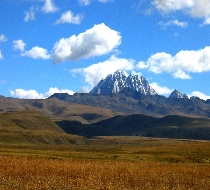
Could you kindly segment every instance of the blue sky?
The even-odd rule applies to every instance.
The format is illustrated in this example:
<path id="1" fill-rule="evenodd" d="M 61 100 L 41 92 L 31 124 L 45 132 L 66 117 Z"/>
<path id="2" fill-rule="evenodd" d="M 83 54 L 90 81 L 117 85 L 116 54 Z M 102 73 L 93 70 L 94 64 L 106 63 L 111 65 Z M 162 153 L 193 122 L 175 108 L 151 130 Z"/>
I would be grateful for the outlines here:
<path id="1" fill-rule="evenodd" d="M 103 78 L 119 69 L 128 73 L 138 74 L 145 77 L 158 94 L 168 96 L 175 88 L 190 96 L 197 96 L 203 99 L 210 99 L 210 0 L 134 0 L 130 1 L 126 0 L 0 0 L 0 95 L 18 98 L 45 98 L 56 92 L 67 92 L 71 95 L 75 92 L 88 92 Z"/>

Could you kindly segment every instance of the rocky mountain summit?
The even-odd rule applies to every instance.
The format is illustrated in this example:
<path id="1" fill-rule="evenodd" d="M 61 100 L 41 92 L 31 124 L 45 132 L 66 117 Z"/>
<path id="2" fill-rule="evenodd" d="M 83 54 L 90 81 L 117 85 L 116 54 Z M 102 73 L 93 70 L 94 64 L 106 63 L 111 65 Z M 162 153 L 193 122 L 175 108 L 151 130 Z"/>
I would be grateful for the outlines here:
<path id="1" fill-rule="evenodd" d="M 169 97 L 170 98 L 181 98 L 188 99 L 188 96 L 186 94 L 182 94 L 180 91 L 175 89 L 171 94 Z"/>
<path id="2" fill-rule="evenodd" d="M 118 93 L 122 91 L 127 90 L 135 91 L 139 92 L 144 95 L 157 95 L 156 91 L 152 88 L 144 77 L 138 75 L 134 75 L 130 74 L 131 75 L 126 76 L 126 73 L 120 70 L 118 70 L 113 74 L 109 74 L 106 78 L 101 80 L 98 84 L 98 85 L 93 88 L 90 92 L 90 94 L 98 94 L 105 95 L 109 94 Z"/>

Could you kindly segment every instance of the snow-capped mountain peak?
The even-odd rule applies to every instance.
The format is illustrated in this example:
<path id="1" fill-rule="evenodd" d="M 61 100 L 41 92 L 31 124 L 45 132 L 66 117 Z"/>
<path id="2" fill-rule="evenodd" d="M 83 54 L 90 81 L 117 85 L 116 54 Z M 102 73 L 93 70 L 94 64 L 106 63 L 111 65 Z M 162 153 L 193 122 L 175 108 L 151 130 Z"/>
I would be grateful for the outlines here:
<path id="1" fill-rule="evenodd" d="M 98 85 L 93 88 L 90 92 L 90 94 L 100 94 L 104 95 L 108 94 L 117 93 L 121 91 L 125 88 L 129 88 L 133 91 L 138 91 L 143 94 L 146 95 L 155 95 L 157 94 L 153 88 L 152 88 L 144 77 L 137 75 L 133 75 L 131 74 L 127 76 L 128 75 L 124 72 L 120 70 L 118 70 L 113 73 L 115 74 L 109 74 L 106 78 L 101 80 L 98 84 Z"/>
<path id="2" fill-rule="evenodd" d="M 188 96 L 186 94 L 182 94 L 179 90 L 175 89 L 171 94 L 169 97 L 170 98 L 183 98 L 188 99 Z"/>

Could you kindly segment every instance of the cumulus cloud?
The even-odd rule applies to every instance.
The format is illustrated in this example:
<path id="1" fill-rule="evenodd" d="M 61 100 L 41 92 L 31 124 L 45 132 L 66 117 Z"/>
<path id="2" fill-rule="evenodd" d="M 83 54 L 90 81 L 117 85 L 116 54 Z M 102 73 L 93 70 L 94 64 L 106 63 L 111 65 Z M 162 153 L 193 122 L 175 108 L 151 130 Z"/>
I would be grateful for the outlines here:
<path id="1" fill-rule="evenodd" d="M 116 56 L 111 56 L 110 59 L 103 62 L 100 62 L 96 64 L 91 65 L 87 68 L 73 69 L 69 71 L 73 73 L 74 74 L 81 74 L 84 76 L 85 80 L 85 82 L 89 84 L 92 87 L 98 84 L 98 83 L 101 79 L 106 77 L 108 74 L 113 73 L 117 70 L 119 69 L 124 70 L 130 70 L 134 69 L 134 60 L 130 59 L 117 58 Z"/>
<path id="2" fill-rule="evenodd" d="M 45 98 L 46 96 L 46 98 L 54 94 L 55 93 L 68 93 L 70 95 L 74 94 L 74 92 L 72 90 L 64 89 L 59 90 L 59 89 L 55 87 L 51 87 L 48 92 L 47 91 L 44 95 Z"/>
<path id="3" fill-rule="evenodd" d="M 15 96 L 22 99 L 40 99 L 44 96 L 41 94 L 40 94 L 34 90 L 29 90 L 17 89 L 13 91 L 10 91 L 10 94 L 13 96 Z"/>
<path id="4" fill-rule="evenodd" d="M 1 52 L 1 49 L 0 51 L 0 59 L 3 59 L 4 58 Z"/>
<path id="5" fill-rule="evenodd" d="M 69 38 L 63 38 L 56 42 L 53 49 L 53 55 L 52 55 L 54 63 L 63 62 L 70 60 L 76 61 L 82 58 L 88 58 L 92 56 L 97 56 L 109 53 L 110 52 L 121 44 L 121 38 L 120 33 L 116 31 L 111 29 L 103 23 L 102 24 L 94 25 L 94 27 L 85 31 L 85 32 L 79 34 L 78 36 L 74 35 Z"/>
<path id="6" fill-rule="evenodd" d="M 194 0 L 153 0 L 153 5 L 160 11 L 169 12 L 171 11 L 175 11 L 183 9 L 187 9 L 191 8 L 191 10 L 194 5 Z"/>
<path id="7" fill-rule="evenodd" d="M 113 2 L 115 0 L 98 0 L 99 2 L 104 3 L 109 2 Z"/>
<path id="8" fill-rule="evenodd" d="M 15 50 L 19 50 L 23 52 L 25 49 L 26 44 L 25 44 L 23 40 L 19 39 L 21 40 L 14 40 L 13 43 L 13 47 Z"/>
<path id="9" fill-rule="evenodd" d="M 210 99 L 210 96 L 207 95 L 203 93 L 198 91 L 195 91 L 190 94 L 188 94 L 188 97 L 193 97 L 191 96 L 199 97 L 201 99 L 205 100 Z"/>
<path id="10" fill-rule="evenodd" d="M 0 42 L 6 42 L 7 41 L 7 37 L 4 35 L 0 35 Z"/>
<path id="11" fill-rule="evenodd" d="M 162 21 L 157 24 L 163 27 L 174 26 L 172 25 L 178 26 L 184 28 L 182 27 L 187 27 L 188 23 L 187 25 L 187 22 L 181 22 L 177 20 L 173 20 L 166 22 L 162 22 Z"/>
<path id="12" fill-rule="evenodd" d="M 192 8 L 190 10 L 190 14 L 194 17 L 198 17 L 203 18 L 201 17 L 209 18 L 210 16 L 210 5 L 209 0 L 198 0 L 200 1 L 194 0 L 190 0 L 193 2 L 194 6 L 192 6 Z"/>
<path id="13" fill-rule="evenodd" d="M 25 13 L 24 21 L 27 22 L 32 21 L 30 20 L 35 20 L 35 13 L 33 5 L 28 12 L 27 10 Z"/>
<path id="14" fill-rule="evenodd" d="M 153 4 L 158 11 L 167 13 L 177 11 L 182 11 L 186 13 L 192 17 L 197 18 L 201 18 L 205 19 L 204 24 L 209 24 L 210 14 L 210 5 L 209 0 L 169 0 L 153 0 Z"/>
<path id="15" fill-rule="evenodd" d="M 30 50 L 26 51 L 20 55 L 23 56 L 29 57 L 35 59 L 50 59 L 51 55 L 49 55 L 47 49 L 42 48 L 37 46 L 34 47 Z"/>
<path id="16" fill-rule="evenodd" d="M 162 87 L 158 85 L 158 84 L 154 82 L 155 83 L 150 83 L 150 86 L 160 95 L 165 95 L 170 94 L 173 90 L 174 89 L 170 89 L 164 86 Z"/>
<path id="17" fill-rule="evenodd" d="M 7 37 L 6 36 L 2 34 L 1 36 L 0 34 L 0 44 L 2 42 L 6 42 L 7 41 Z M 0 60 L 5 58 L 3 56 L 3 55 L 0 49 Z"/>
<path id="18" fill-rule="evenodd" d="M 42 8 L 42 11 L 46 13 L 53 13 L 59 10 L 59 8 L 54 5 L 53 0 L 45 0 L 45 3 Z"/>
<path id="19" fill-rule="evenodd" d="M 202 26 L 210 24 L 210 16 L 207 18 L 206 19 L 200 26 Z"/>
<path id="20" fill-rule="evenodd" d="M 73 91 L 66 89 L 59 90 L 59 89 L 55 87 L 51 87 L 48 92 L 44 93 L 45 94 L 39 93 L 35 90 L 28 90 L 20 89 L 16 89 L 12 91 L 11 89 L 10 93 L 11 95 L 22 99 L 43 99 L 47 98 L 55 93 L 67 93 L 71 95 L 74 93 Z"/>
<path id="21" fill-rule="evenodd" d="M 3 85 L 7 83 L 5 80 L 1 80 L 0 83 L 0 85 Z"/>
<path id="22" fill-rule="evenodd" d="M 80 87 L 78 91 L 78 93 L 89 93 L 91 89 L 88 88 L 88 87 L 82 86 L 84 87 Z"/>
<path id="23" fill-rule="evenodd" d="M 79 4 L 85 6 L 90 5 L 91 1 L 92 0 L 78 0 Z"/>
<path id="24" fill-rule="evenodd" d="M 66 12 L 62 14 L 60 19 L 55 22 L 55 24 L 71 23 L 74 24 L 80 24 L 83 17 L 83 15 L 79 14 L 78 14 L 74 16 L 73 12 L 69 11 Z"/>
<path id="25" fill-rule="evenodd" d="M 142 61 L 137 64 L 137 68 L 143 69 L 147 69 L 152 72 L 157 74 L 163 72 L 170 73 L 176 78 L 186 79 L 190 79 L 190 77 L 187 73 L 199 73 L 203 72 L 210 71 L 210 46 L 208 46 L 203 49 L 197 50 L 198 51 L 190 50 L 192 51 L 187 50 L 183 50 L 179 52 L 174 56 L 171 55 L 164 52 L 157 53 L 151 56 L 146 62 L 142 62 Z"/>
<path id="26" fill-rule="evenodd" d="M 191 79 L 191 76 L 190 76 L 183 71 L 179 70 L 174 73 L 173 74 L 174 78 L 185 79 Z"/>

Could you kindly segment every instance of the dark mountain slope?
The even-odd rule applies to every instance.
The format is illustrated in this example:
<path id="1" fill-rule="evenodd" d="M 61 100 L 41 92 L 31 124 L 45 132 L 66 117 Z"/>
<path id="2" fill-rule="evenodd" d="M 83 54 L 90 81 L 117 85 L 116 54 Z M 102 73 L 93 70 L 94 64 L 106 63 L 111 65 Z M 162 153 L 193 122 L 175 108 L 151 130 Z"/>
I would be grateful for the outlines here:
<path id="1" fill-rule="evenodd" d="M 112 118 L 98 122 L 94 124 L 90 125 L 82 125 L 79 121 L 76 125 L 70 121 L 61 121 L 57 123 L 62 129 L 69 133 L 82 135 L 87 136 L 114 135 L 126 135 L 130 136 L 133 135 L 153 137 L 170 138 L 197 139 L 210 140 L 210 119 L 200 118 L 190 118 L 181 116 L 173 115 L 168 116 L 161 118 L 157 118 L 149 116 L 136 114 L 134 115 L 120 116 L 116 116 Z"/>

